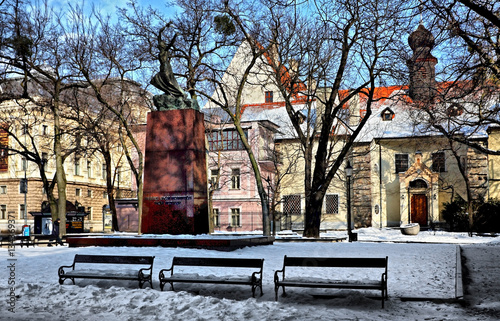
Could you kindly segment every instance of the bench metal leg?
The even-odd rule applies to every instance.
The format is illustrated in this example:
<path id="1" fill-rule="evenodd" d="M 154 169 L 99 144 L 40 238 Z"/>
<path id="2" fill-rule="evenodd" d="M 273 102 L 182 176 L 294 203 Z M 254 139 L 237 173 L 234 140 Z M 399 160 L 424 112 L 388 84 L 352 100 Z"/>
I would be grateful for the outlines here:
<path id="1" fill-rule="evenodd" d="M 280 286 L 275 286 L 275 301 L 278 301 L 278 296 L 279 288 Z M 285 291 L 285 286 L 281 286 L 282 288 L 283 292 L 282 296 L 284 297 L 288 296 L 287 295 Z"/>
<path id="2" fill-rule="evenodd" d="M 384 308 L 384 303 L 386 299 L 388 299 L 387 289 L 382 289 L 382 308 Z"/>
<path id="3" fill-rule="evenodd" d="M 164 285 L 165 287 L 166 283 L 169 283 L 170 285 L 171 290 L 174 291 L 174 287 L 173 282 L 165 282 L 161 280 L 160 281 L 160 288 L 162 292 L 164 289 Z"/>
<path id="4" fill-rule="evenodd" d="M 258 286 L 259 289 L 260 287 L 260 296 L 264 295 L 263 294 L 262 285 L 257 284 L 255 285 L 256 284 L 252 285 L 252 297 L 256 298 L 255 297 L 255 292 Z"/>
<path id="5" fill-rule="evenodd" d="M 70 279 L 72 281 L 73 285 L 75 285 L 75 281 L 74 278 L 59 278 L 59 284 L 62 285 L 66 279 Z"/>

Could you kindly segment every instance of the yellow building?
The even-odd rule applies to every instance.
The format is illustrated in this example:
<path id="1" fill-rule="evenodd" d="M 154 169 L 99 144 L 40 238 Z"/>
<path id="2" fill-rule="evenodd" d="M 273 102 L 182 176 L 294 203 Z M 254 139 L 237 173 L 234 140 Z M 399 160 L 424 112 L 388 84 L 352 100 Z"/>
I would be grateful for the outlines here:
<path id="1" fill-rule="evenodd" d="M 489 169 L 488 186 L 488 198 L 500 199 L 500 155 L 489 155 L 488 160 Z M 488 148 L 492 150 L 500 150 L 500 127 L 496 126 L 491 126 L 493 127 L 488 128 Z"/>
<path id="2" fill-rule="evenodd" d="M 0 230 L 6 233 L 8 220 L 14 220 L 18 233 L 24 224 L 31 225 L 33 231 L 34 218 L 29 212 L 40 212 L 43 204 L 47 199 L 38 164 L 16 152 L 22 150 L 24 144 L 34 157 L 38 157 L 43 165 L 47 177 L 51 182 L 56 171 L 53 147 L 54 127 L 53 118 L 49 110 L 26 100 L 9 100 L 0 104 L 0 122 L 3 129 L 0 135 L 1 154 L 0 159 Z M 98 141 L 90 135 L 86 136 L 81 134 L 81 124 L 75 116 L 75 110 L 67 107 L 62 110 L 63 150 L 66 158 L 64 164 L 67 184 L 66 189 L 67 200 L 77 206 L 82 207 L 87 214 L 84 231 L 102 231 L 110 228 L 109 223 L 104 227 L 104 215 L 109 209 L 106 181 L 106 167 L 103 155 L 99 152 Z M 107 131 L 109 147 L 111 151 L 112 166 L 111 170 L 115 191 L 115 198 L 126 197 L 133 197 L 131 172 L 118 136 L 118 125 L 105 117 L 102 122 Z M 148 108 L 138 106 L 137 117 L 145 117 Z M 23 178 L 27 178 L 27 193 L 23 193 Z M 53 189 L 57 199 L 57 188 Z M 79 133 L 75 135 L 76 129 L 80 129 Z"/>

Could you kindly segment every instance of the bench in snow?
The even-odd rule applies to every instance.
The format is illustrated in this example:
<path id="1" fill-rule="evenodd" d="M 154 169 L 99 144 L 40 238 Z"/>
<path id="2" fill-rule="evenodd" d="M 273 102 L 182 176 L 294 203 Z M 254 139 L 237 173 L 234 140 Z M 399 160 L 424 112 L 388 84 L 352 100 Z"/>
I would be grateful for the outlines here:
<path id="1" fill-rule="evenodd" d="M 261 295 L 263 294 L 262 289 L 262 272 L 264 259 L 236 258 L 210 258 L 188 257 L 174 257 L 172 261 L 172 265 L 170 269 L 162 269 L 159 273 L 160 287 L 162 291 L 165 284 L 169 283 L 173 291 L 174 289 L 174 283 L 202 283 L 223 284 L 250 285 L 252 290 L 252 296 L 255 297 L 255 292 L 256 288 L 260 288 Z M 249 273 L 242 276 L 238 275 L 228 274 L 224 276 L 200 275 L 197 273 L 178 273 L 174 272 L 174 268 L 180 266 L 232 268 L 227 272 L 234 272 L 234 268 L 244 268 L 247 270 L 251 269 Z"/>
<path id="2" fill-rule="evenodd" d="M 59 277 L 59 283 L 62 284 L 66 279 L 70 279 L 75 285 L 75 279 L 79 278 L 86 279 L 102 279 L 125 280 L 137 280 L 141 289 L 145 283 L 149 283 L 152 289 L 152 272 L 154 256 L 114 256 L 92 255 L 86 255 L 76 254 L 72 265 L 59 267 L 58 273 Z M 118 268 L 117 265 L 132 265 L 135 267 L 127 269 Z"/>
<path id="3" fill-rule="evenodd" d="M 342 258 L 308 257 L 290 257 L 284 256 L 283 270 L 275 271 L 274 279 L 275 287 L 275 299 L 278 300 L 278 291 L 281 286 L 283 290 L 283 296 L 286 296 L 285 287 L 332 288 L 349 289 L 366 290 L 380 290 L 382 297 L 382 309 L 384 306 L 384 300 L 388 298 L 387 291 L 387 269 L 388 257 L 382 258 Z M 285 271 L 288 266 L 288 270 L 293 267 L 299 267 L 308 269 L 323 268 L 372 268 L 381 270 L 380 278 L 369 280 L 336 280 L 334 275 L 327 279 L 304 276 L 291 278 L 286 276 Z"/>

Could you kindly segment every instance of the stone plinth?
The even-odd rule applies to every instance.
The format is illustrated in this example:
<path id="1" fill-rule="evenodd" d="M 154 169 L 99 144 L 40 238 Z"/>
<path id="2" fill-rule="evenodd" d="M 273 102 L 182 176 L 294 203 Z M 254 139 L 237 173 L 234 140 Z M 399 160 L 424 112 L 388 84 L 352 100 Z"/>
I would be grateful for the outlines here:
<path id="1" fill-rule="evenodd" d="M 145 234 L 200 234 L 209 232 L 208 215 L 207 184 L 205 142 L 205 131 L 203 114 L 193 109 L 181 109 L 150 112 L 147 119 L 144 177 L 143 211 L 142 215 L 141 232 Z"/>

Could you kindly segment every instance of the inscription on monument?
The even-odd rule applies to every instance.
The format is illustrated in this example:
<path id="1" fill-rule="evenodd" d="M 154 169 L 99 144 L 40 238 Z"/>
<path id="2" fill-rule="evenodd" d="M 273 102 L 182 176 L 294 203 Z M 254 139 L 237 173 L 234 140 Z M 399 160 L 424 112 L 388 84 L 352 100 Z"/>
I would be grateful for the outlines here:
<path id="1" fill-rule="evenodd" d="M 191 195 L 187 195 L 185 196 L 153 196 L 145 197 L 145 200 L 152 201 L 154 201 L 155 206 L 156 205 L 181 205 L 183 200 L 186 201 L 193 200 L 193 196 Z"/>
<path id="2" fill-rule="evenodd" d="M 194 217 L 194 213 L 193 209 L 194 203 L 194 195 L 170 194 L 152 194 L 154 195 L 149 194 L 144 196 L 144 202 L 151 204 L 151 206 L 155 207 L 162 212 L 165 211 L 169 212 L 173 210 L 181 210 L 185 211 L 186 216 L 190 218 Z"/>

